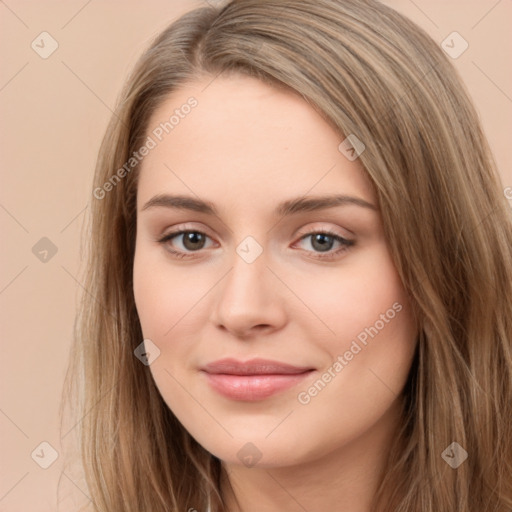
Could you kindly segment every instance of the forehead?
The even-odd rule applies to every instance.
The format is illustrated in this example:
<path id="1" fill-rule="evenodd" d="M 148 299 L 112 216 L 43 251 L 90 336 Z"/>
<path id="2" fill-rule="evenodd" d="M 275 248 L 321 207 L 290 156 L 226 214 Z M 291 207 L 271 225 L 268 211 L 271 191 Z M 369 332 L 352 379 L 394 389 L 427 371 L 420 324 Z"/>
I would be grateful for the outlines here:
<path id="1" fill-rule="evenodd" d="M 349 193 L 358 195 L 370 201 L 374 199 L 371 183 L 359 161 L 350 161 L 337 149 L 343 139 L 304 98 L 292 91 L 276 88 L 248 76 L 215 77 L 206 77 L 181 87 L 170 95 L 153 114 L 149 123 L 147 133 L 155 142 L 154 148 L 143 159 L 139 181 L 138 202 L 148 199 L 151 194 L 180 191 L 206 197 L 243 201 L 248 204 L 309 193 Z"/>

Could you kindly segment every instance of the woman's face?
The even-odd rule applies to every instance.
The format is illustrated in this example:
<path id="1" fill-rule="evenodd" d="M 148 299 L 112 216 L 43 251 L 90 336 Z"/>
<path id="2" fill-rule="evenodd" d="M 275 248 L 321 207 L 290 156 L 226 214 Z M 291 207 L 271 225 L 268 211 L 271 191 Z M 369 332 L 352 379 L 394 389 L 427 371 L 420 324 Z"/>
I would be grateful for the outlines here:
<path id="1" fill-rule="evenodd" d="M 190 434 L 212 454 L 229 464 L 268 467 L 286 466 L 314 460 L 364 439 L 367 449 L 390 433 L 397 416 L 397 397 L 406 382 L 415 346 L 416 330 L 407 296 L 390 256 L 374 191 L 358 159 L 338 148 L 343 140 L 302 97 L 267 85 L 250 77 L 217 77 L 195 82 L 173 93 L 151 118 L 137 192 L 137 231 L 134 270 L 134 293 L 153 378 L 165 402 Z"/>

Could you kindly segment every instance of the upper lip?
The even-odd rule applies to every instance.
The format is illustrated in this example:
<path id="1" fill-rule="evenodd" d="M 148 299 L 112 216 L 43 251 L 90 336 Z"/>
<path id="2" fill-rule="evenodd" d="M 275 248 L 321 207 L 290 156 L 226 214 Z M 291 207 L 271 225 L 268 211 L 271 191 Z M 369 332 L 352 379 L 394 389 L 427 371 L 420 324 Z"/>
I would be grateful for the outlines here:
<path id="1" fill-rule="evenodd" d="M 215 361 L 204 366 L 201 369 L 206 372 L 212 374 L 250 375 L 264 375 L 287 374 L 298 374 L 315 369 L 311 367 L 303 367 L 295 366 L 282 362 L 257 358 L 243 362 L 232 358 L 227 358 Z"/>

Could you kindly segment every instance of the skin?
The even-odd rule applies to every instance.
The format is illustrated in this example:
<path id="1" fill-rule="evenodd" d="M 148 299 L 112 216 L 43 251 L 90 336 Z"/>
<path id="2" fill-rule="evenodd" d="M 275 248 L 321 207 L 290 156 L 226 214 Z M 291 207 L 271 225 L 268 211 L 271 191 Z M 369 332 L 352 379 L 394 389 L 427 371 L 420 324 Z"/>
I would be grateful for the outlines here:
<path id="1" fill-rule="evenodd" d="M 150 119 L 148 134 L 193 95 L 199 103 L 143 160 L 137 194 L 137 237 L 134 267 L 134 294 L 143 334 L 160 348 L 160 356 L 149 366 L 156 384 L 168 406 L 186 429 L 206 449 L 221 460 L 234 490 L 234 496 L 224 481 L 223 488 L 230 511 L 258 512 L 342 510 L 346 512 L 367 512 L 399 421 L 399 396 L 409 372 L 416 343 L 416 327 L 408 298 L 389 253 L 374 190 L 358 159 L 351 161 L 337 149 L 343 139 L 301 96 L 243 76 L 204 77 L 173 92 Z M 260 357 L 317 369 L 296 386 L 260 401 L 235 401 L 222 396 L 210 387 L 199 367 L 227 356 L 244 360 Z M 299 393 L 308 390 L 344 354 L 364 329 L 374 325 L 395 303 L 402 307 L 355 356 L 305 405 L 298 400 Z M 349 204 L 282 217 L 272 213 L 277 204 L 290 198 L 330 195 L 334 192 L 360 198 L 378 208 L 374 209 Z M 166 207 L 142 208 L 153 196 L 164 193 L 181 194 L 213 202 L 219 211 L 218 216 Z M 308 233 L 327 230 L 356 242 L 332 258 L 321 260 L 322 249 Z M 264 251 L 250 264 L 236 253 L 237 246 L 248 236 L 253 237 Z M 157 240 L 183 228 L 206 234 L 203 245 L 187 243 L 183 235 L 161 244 Z M 254 467 L 244 464 L 237 454 L 250 441 L 262 455 Z M 327 238 L 327 253 L 333 254 L 344 246 Z M 178 260 L 168 248 L 193 256 Z"/>

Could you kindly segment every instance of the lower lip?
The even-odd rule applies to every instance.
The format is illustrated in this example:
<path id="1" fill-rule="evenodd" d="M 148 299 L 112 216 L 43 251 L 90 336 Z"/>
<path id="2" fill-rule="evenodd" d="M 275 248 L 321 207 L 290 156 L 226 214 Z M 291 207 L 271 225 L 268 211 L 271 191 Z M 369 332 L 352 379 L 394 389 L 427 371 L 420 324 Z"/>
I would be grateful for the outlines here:
<path id="1" fill-rule="evenodd" d="M 298 374 L 282 374 L 250 375 L 246 376 L 225 374 L 212 374 L 205 372 L 209 385 L 216 391 L 222 395 L 233 400 L 248 401 L 255 401 L 267 398 L 279 392 L 290 388 L 301 382 L 312 373 L 313 370 Z"/>

